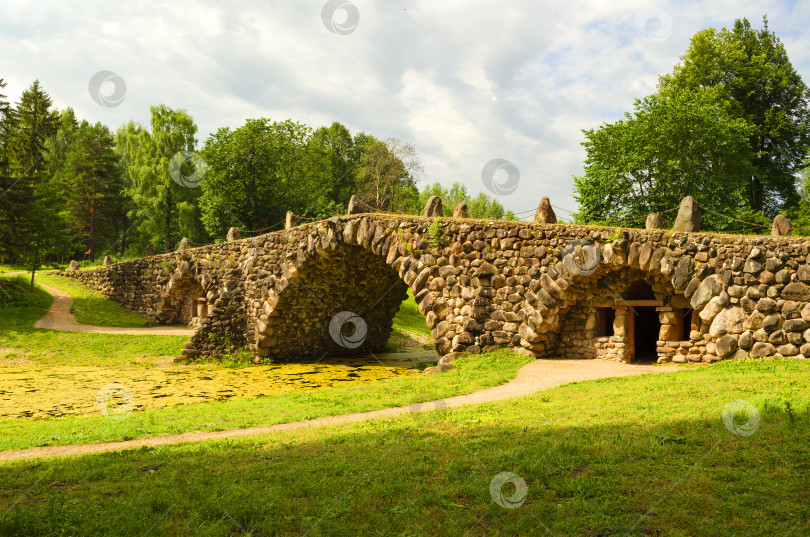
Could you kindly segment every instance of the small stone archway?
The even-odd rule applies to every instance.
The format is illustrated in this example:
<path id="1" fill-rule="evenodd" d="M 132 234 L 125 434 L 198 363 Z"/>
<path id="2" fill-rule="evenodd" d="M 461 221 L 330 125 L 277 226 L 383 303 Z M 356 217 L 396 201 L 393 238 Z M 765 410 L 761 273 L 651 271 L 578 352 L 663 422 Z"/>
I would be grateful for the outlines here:
<path id="1" fill-rule="evenodd" d="M 172 277 L 167 284 L 164 299 L 157 313 L 158 321 L 165 324 L 183 324 L 196 328 L 200 327 L 209 314 L 209 307 L 205 289 L 192 274 L 188 273 L 179 277 Z"/>

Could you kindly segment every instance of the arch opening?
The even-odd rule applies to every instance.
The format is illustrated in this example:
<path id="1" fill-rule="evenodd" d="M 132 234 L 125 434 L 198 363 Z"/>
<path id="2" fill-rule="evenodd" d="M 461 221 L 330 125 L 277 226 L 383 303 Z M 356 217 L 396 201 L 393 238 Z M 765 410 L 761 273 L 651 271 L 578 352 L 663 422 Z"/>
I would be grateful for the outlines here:
<path id="1" fill-rule="evenodd" d="M 157 317 L 160 322 L 166 324 L 181 324 L 193 327 L 198 327 L 208 315 L 208 306 L 205 289 L 193 276 L 189 275 L 173 281 Z"/>
<path id="2" fill-rule="evenodd" d="M 257 354 L 281 361 L 358 357 L 381 352 L 385 349 L 393 330 L 393 319 L 407 295 L 408 287 L 397 272 L 380 257 L 359 246 L 345 245 L 339 250 L 318 250 L 316 255 L 286 277 L 286 286 L 276 295 L 270 292 L 261 305 L 263 310 L 256 327 L 255 342 Z"/>
<path id="3" fill-rule="evenodd" d="M 572 288 L 575 297 L 561 312 L 561 327 L 558 341 L 557 354 L 567 358 L 599 358 L 631 362 L 654 362 L 658 360 L 658 343 L 662 328 L 661 320 L 673 309 L 665 305 L 669 296 L 674 294 L 666 279 L 633 267 L 619 266 L 603 266 L 591 276 L 580 278 Z"/>

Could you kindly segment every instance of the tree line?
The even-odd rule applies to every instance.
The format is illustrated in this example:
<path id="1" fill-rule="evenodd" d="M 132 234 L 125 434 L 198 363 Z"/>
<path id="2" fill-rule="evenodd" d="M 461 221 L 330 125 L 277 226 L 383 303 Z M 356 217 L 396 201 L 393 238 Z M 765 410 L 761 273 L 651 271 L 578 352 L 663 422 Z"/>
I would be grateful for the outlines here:
<path id="1" fill-rule="evenodd" d="M 345 213 L 351 196 L 357 194 L 370 210 L 419 215 L 429 195 L 441 195 L 446 203 L 469 202 L 472 215 L 489 218 L 513 217 L 496 201 L 483 193 L 473 198 L 460 182 L 447 189 L 436 183 L 419 190 L 416 183 L 425 173 L 414 145 L 394 138 L 380 139 L 363 132 L 353 134 L 340 122 L 315 129 L 293 120 L 249 119 L 240 128 L 219 128 L 197 149 L 197 125 L 186 110 L 153 105 L 148 127 L 131 121 L 114 131 L 102 124 L 79 119 L 71 108 L 58 111 L 47 93 L 36 80 L 13 106 L 0 94 L 0 261 L 22 264 L 35 270 L 45 262 L 70 258 L 94 260 L 103 255 L 138 256 L 153 248 L 156 252 L 174 250 L 183 236 L 196 245 L 222 240 L 233 225 L 247 232 L 281 230 L 287 210 L 312 220 Z M 7 85 L 0 78 L 0 93 Z"/>
<path id="2" fill-rule="evenodd" d="M 584 131 L 587 155 L 584 176 L 574 178 L 576 199 L 580 205 L 580 222 L 589 222 L 592 215 L 631 219 L 622 225 L 643 225 L 645 214 L 672 209 L 685 195 L 692 195 L 706 210 L 703 228 L 718 231 L 738 231 L 747 225 L 715 214 L 729 215 L 745 222 L 767 226 L 779 212 L 788 216 L 796 227 L 810 227 L 810 189 L 808 185 L 808 151 L 810 147 L 810 91 L 792 65 L 782 42 L 769 28 L 766 16 L 761 29 L 754 29 L 747 19 L 737 20 L 732 28 L 706 29 L 693 35 L 688 49 L 671 73 L 660 76 L 656 93 L 635 101 L 634 109 L 621 120 Z M 762 234 L 763 227 L 745 231 Z"/>

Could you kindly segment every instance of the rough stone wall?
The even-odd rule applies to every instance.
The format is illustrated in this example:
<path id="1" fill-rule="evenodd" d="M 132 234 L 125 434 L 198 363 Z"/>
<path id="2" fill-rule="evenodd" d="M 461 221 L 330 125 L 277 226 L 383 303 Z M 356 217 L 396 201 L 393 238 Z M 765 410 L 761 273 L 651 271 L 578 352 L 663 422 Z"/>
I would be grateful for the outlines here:
<path id="1" fill-rule="evenodd" d="M 508 346 L 536 356 L 598 357 L 627 360 L 629 340 L 626 331 L 632 311 L 617 307 L 612 336 L 599 336 L 594 332 L 596 307 L 612 307 L 630 283 L 641 278 L 650 285 L 658 302 L 660 333 L 655 347 L 659 361 L 705 360 L 758 355 L 810 356 L 810 240 L 795 238 L 726 236 L 711 234 L 460 219 L 407 217 L 361 214 L 329 219 L 262 236 L 113 265 L 71 274 L 116 300 L 164 322 L 178 316 L 172 305 L 184 303 L 170 294 L 175 285 L 192 277 L 205 292 L 207 315 L 183 352 L 188 355 L 224 353 L 229 346 L 247 346 L 257 355 L 284 357 L 350 352 L 330 331 L 330 323 L 343 311 L 355 313 L 367 326 L 363 346 L 350 351 L 377 351 L 391 332 L 391 320 L 409 285 L 433 335 L 438 354 L 462 351 L 477 352 Z M 686 340 L 679 318 L 693 308 L 695 324 Z"/>

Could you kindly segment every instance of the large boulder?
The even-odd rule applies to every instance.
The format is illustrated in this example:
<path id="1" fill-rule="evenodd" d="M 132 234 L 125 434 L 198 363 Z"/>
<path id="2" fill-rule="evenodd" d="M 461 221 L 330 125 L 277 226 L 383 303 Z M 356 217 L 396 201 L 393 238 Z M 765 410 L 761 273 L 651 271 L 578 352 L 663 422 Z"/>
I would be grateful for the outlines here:
<path id="1" fill-rule="evenodd" d="M 348 207 L 348 214 L 350 215 L 355 214 L 359 214 L 365 212 L 363 206 L 364 204 L 362 203 L 357 195 L 352 195 L 349 202 Z"/>
<path id="2" fill-rule="evenodd" d="M 704 308 L 713 297 L 719 294 L 722 289 L 722 282 L 718 275 L 711 275 L 702 281 L 692 296 L 690 302 L 693 309 L 700 310 Z"/>
<path id="3" fill-rule="evenodd" d="M 681 201 L 673 230 L 677 232 L 695 232 L 700 230 L 702 215 L 702 211 L 697 201 L 692 196 L 687 196 Z"/>
<path id="4" fill-rule="evenodd" d="M 782 290 L 781 297 L 786 300 L 791 300 L 799 302 L 805 302 L 810 301 L 810 286 L 803 283 L 796 282 L 786 285 Z"/>
<path id="5" fill-rule="evenodd" d="M 534 223 L 539 224 L 557 224 L 557 219 L 552 207 L 548 196 L 543 196 L 535 214 Z"/>
<path id="6" fill-rule="evenodd" d="M 466 202 L 460 202 L 454 209 L 453 214 L 453 218 L 468 218 L 468 207 Z"/>
<path id="7" fill-rule="evenodd" d="M 439 196 L 431 196 L 427 201 L 425 206 L 424 217 L 430 218 L 441 217 L 443 214 L 442 201 Z"/>
<path id="8" fill-rule="evenodd" d="M 190 242 L 188 238 L 187 237 L 183 237 L 180 242 L 178 247 L 178 251 L 182 252 L 188 250 L 190 246 Z"/>
<path id="9" fill-rule="evenodd" d="M 645 229 L 661 229 L 663 226 L 662 218 L 660 213 L 652 213 L 647 216 L 645 222 Z"/>
<path id="10" fill-rule="evenodd" d="M 711 322 L 709 333 L 714 337 L 721 336 L 727 334 L 741 334 L 744 330 L 744 326 L 747 316 L 741 308 L 737 307 L 727 307 L 718 313 Z"/>
<path id="11" fill-rule="evenodd" d="M 715 343 L 716 353 L 720 358 L 724 358 L 730 355 L 736 351 L 738 347 L 738 343 L 736 338 L 731 335 L 724 335 L 718 339 Z"/>
<path id="12" fill-rule="evenodd" d="M 79 271 L 80 270 L 80 266 L 79 262 L 75 260 L 71 260 L 68 267 L 68 272 L 70 273 L 74 273 Z"/>
<path id="13" fill-rule="evenodd" d="M 111 260 L 110 256 L 104 256 L 103 261 L 103 266 L 106 266 L 112 264 L 112 258 Z"/>
<path id="14" fill-rule="evenodd" d="M 239 240 L 239 228 L 235 227 L 231 227 L 228 231 L 226 237 L 226 241 L 228 242 L 232 242 L 238 240 Z"/>
<path id="15" fill-rule="evenodd" d="M 791 233 L 791 224 L 788 218 L 780 214 L 775 217 L 773 223 L 772 227 L 771 236 L 789 236 Z"/>
<path id="16" fill-rule="evenodd" d="M 753 346 L 750 352 L 750 357 L 765 357 L 772 356 L 776 352 L 776 348 L 772 344 L 764 342 L 756 342 Z"/>

